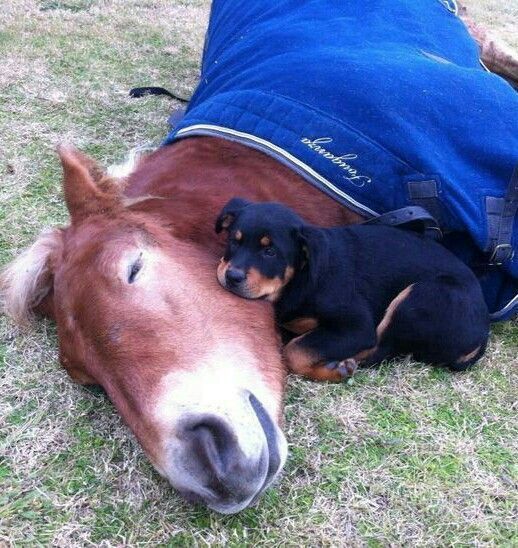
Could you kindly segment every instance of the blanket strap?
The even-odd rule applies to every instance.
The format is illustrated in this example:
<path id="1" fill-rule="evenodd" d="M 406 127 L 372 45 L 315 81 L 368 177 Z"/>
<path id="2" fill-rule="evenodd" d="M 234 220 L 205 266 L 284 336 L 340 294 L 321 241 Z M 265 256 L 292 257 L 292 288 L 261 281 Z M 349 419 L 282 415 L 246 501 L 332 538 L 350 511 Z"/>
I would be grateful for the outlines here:
<path id="1" fill-rule="evenodd" d="M 490 255 L 488 262 L 491 265 L 499 265 L 508 260 L 512 259 L 514 252 L 512 241 L 514 222 L 518 208 L 518 164 L 515 168 L 508 187 L 505 198 L 486 197 L 486 211 L 488 219 L 488 228 L 489 242 L 488 251 Z"/>
<path id="2" fill-rule="evenodd" d="M 188 103 L 190 100 L 177 94 L 173 93 L 162 87 L 154 86 L 145 86 L 143 87 L 138 87 L 132 88 L 129 92 L 129 96 L 133 98 L 139 98 L 143 97 L 147 95 L 164 95 L 183 103 Z"/>
<path id="3" fill-rule="evenodd" d="M 392 211 L 367 220 L 363 224 L 392 226 L 402 228 L 406 228 L 420 232 L 433 239 L 438 240 L 442 238 L 442 233 L 436 220 L 427 210 L 419 206 L 410 206 Z"/>

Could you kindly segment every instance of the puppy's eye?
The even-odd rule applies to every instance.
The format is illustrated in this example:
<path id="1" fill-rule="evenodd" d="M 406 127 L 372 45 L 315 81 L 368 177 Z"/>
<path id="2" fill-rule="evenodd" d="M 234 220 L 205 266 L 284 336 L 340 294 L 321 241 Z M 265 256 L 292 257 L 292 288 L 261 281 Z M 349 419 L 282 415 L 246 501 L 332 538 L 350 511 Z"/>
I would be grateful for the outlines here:
<path id="1" fill-rule="evenodd" d="M 128 276 L 127 280 L 129 284 L 133 284 L 136 279 L 138 274 L 142 268 L 143 265 L 141 256 L 136 261 L 131 264 L 128 271 Z"/>
<path id="2" fill-rule="evenodd" d="M 272 247 L 270 246 L 263 249 L 264 256 L 265 255 L 269 257 L 272 257 L 276 255 L 276 250 Z"/>

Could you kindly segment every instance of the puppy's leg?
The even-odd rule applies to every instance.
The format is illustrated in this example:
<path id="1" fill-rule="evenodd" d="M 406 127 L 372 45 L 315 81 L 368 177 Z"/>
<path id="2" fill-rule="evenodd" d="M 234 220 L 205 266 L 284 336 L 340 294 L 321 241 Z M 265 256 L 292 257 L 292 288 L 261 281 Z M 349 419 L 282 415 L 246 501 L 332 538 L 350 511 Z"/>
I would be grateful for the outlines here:
<path id="1" fill-rule="evenodd" d="M 448 275 L 440 275 L 433 280 L 417 283 L 404 290 L 391 304 L 378 328 L 379 346 L 391 344 L 398 353 L 411 354 L 419 361 L 448 367 L 455 370 L 464 370 L 477 361 L 483 354 L 488 338 L 489 326 L 487 309 L 476 281 Z"/>
<path id="2" fill-rule="evenodd" d="M 379 341 L 375 347 L 364 353 L 361 353 L 359 357 L 356 357 L 357 362 L 360 367 L 365 368 L 372 367 L 378 365 L 385 360 L 394 357 L 398 354 L 394 349 L 391 341 L 387 337 L 383 342 Z"/>
<path id="3" fill-rule="evenodd" d="M 292 372 L 316 381 L 327 381 L 338 382 L 344 379 L 338 370 L 327 370 L 321 356 L 317 351 L 303 344 L 303 339 L 308 335 L 302 335 L 292 340 L 285 346 L 283 354 L 289 368 Z"/>
<path id="4" fill-rule="evenodd" d="M 365 318 L 360 322 L 354 322 L 355 328 L 347 328 L 347 324 L 334 328 L 321 326 L 292 340 L 284 349 L 284 356 L 291 371 L 315 380 L 324 380 L 337 382 L 353 375 L 359 361 L 355 357 L 361 358 L 376 346 L 376 338 L 374 326 L 369 319 Z"/>
<path id="5" fill-rule="evenodd" d="M 356 371 L 358 367 L 358 361 L 354 358 L 349 358 L 339 361 L 331 361 L 326 363 L 325 368 L 329 370 L 336 370 L 340 374 L 343 379 L 352 377 Z"/>

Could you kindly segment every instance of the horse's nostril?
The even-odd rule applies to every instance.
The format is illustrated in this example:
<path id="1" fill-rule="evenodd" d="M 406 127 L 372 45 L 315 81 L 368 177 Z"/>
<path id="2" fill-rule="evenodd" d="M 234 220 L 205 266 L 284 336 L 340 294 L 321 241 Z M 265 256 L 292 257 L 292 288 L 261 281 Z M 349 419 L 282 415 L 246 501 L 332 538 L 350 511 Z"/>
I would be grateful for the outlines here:
<path id="1" fill-rule="evenodd" d="M 205 497 L 206 493 L 210 493 L 208 501 L 213 503 L 217 501 L 221 504 L 234 504 L 238 501 L 250 500 L 262 485 L 268 468 L 268 456 L 265 452 L 252 459 L 246 456 L 241 449 L 237 436 L 229 424 L 222 418 L 212 415 L 200 415 L 187 418 L 182 429 L 182 438 L 188 444 L 190 457 L 186 464 L 191 476 L 195 478 L 202 489 Z"/>
<path id="2" fill-rule="evenodd" d="M 174 455 L 174 465 L 178 466 L 180 482 L 179 488 L 184 497 L 191 501 L 202 500 L 211 508 L 223 513 L 233 513 L 243 508 L 258 497 L 274 478 L 282 464 L 275 426 L 268 413 L 257 398 L 247 391 L 242 394 L 251 402 L 243 408 L 243 416 L 232 422 L 228 416 L 209 413 L 190 413 L 183 416 L 175 431 L 178 443 Z"/>
<path id="3" fill-rule="evenodd" d="M 231 465 L 233 460 L 237 457 L 236 452 L 238 447 L 235 435 L 225 423 L 225 422 L 217 417 L 207 417 L 189 426 L 188 431 L 196 454 L 201 461 L 212 471 L 217 478 L 222 478 Z"/>
<path id="4" fill-rule="evenodd" d="M 230 268 L 226 271 L 226 281 L 231 284 L 235 285 L 240 283 L 244 280 L 246 276 L 243 270 L 240 269 Z"/>

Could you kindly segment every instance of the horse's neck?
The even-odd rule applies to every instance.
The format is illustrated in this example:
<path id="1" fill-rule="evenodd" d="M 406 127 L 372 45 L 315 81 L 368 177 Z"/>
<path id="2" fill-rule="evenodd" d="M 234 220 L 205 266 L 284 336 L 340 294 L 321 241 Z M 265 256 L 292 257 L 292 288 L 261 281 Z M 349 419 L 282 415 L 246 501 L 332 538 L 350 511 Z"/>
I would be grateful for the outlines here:
<path id="1" fill-rule="evenodd" d="M 130 197 L 156 196 L 164 199 L 144 202 L 142 208 L 164 217 L 177 237 L 198 242 L 220 252 L 221 246 L 214 234 L 214 224 L 217 214 L 227 201 L 236 196 L 258 201 L 280 201 L 293 208 L 309 222 L 322 225 L 337 225 L 357 222 L 362 218 L 342 207 L 308 184 L 296 173 L 269 156 L 245 146 L 218 138 L 200 137 L 186 139 L 160 149 L 142 161 L 136 170 L 129 178 L 125 193 Z"/>

